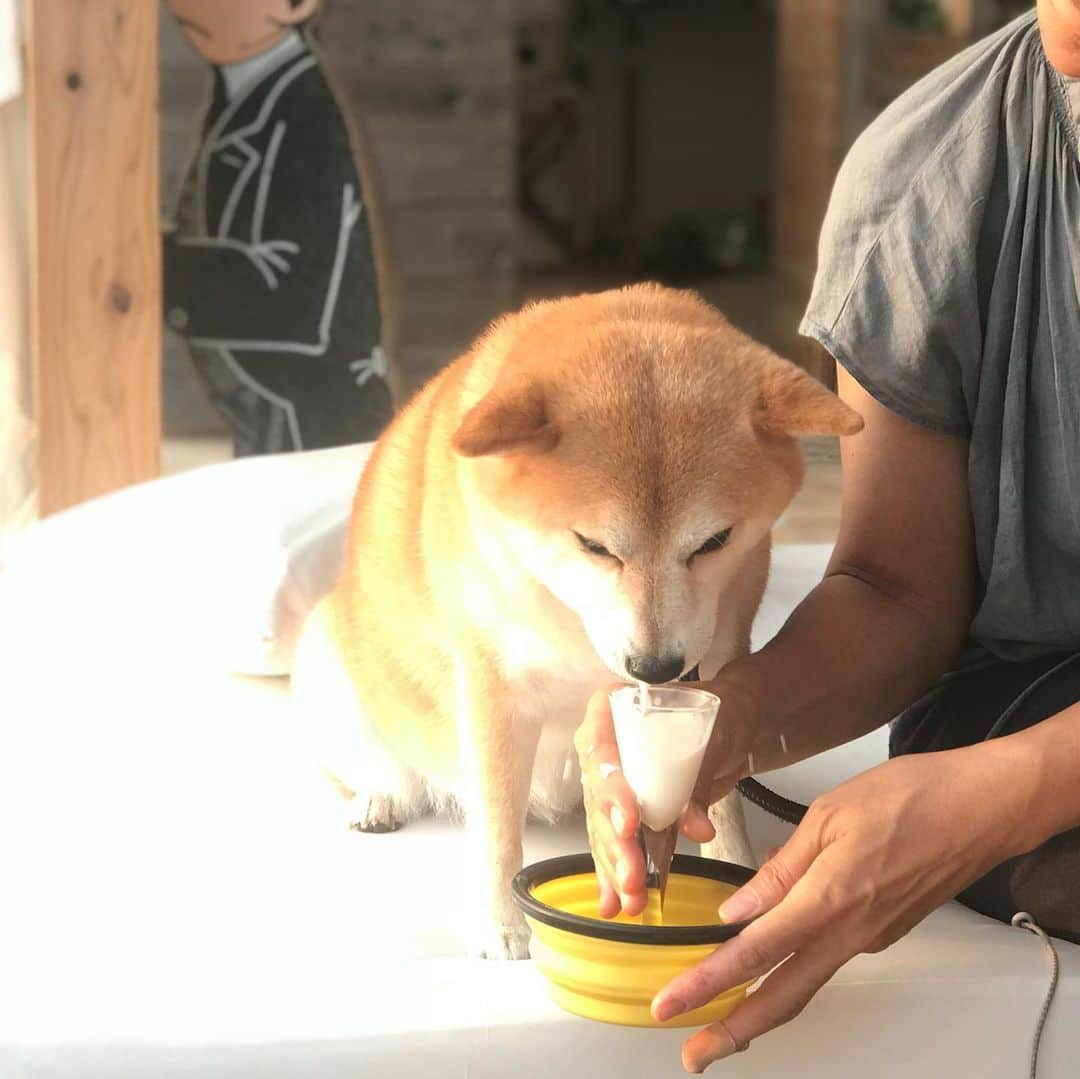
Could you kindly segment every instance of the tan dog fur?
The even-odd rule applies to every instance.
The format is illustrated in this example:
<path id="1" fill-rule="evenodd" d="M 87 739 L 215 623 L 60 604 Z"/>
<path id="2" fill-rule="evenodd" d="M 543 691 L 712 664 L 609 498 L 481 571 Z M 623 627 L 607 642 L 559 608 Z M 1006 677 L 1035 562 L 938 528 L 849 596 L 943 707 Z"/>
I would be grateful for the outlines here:
<path id="1" fill-rule="evenodd" d="M 527 810 L 549 818 L 580 803 L 580 782 L 570 746 L 590 694 L 616 677 L 627 677 L 627 655 L 680 656 L 707 677 L 750 647 L 750 628 L 768 576 L 771 527 L 801 484 L 803 467 L 797 434 L 854 434 L 861 419 L 813 379 L 743 335 L 693 293 L 639 286 L 535 305 L 504 319 L 420 392 L 379 441 L 356 493 L 344 572 L 306 627 L 296 658 L 293 687 L 326 766 L 352 800 L 351 818 L 361 829 L 389 830 L 428 808 L 463 810 L 479 895 L 476 950 L 495 958 L 526 955 L 528 934 L 510 899 L 509 881 L 521 865 L 521 837 Z M 727 802 L 715 851 L 741 861 L 749 858 L 737 797 Z M 708 537 L 732 526 L 724 549 L 694 555 Z M 587 552 L 573 532 L 600 543 L 619 558 Z"/>

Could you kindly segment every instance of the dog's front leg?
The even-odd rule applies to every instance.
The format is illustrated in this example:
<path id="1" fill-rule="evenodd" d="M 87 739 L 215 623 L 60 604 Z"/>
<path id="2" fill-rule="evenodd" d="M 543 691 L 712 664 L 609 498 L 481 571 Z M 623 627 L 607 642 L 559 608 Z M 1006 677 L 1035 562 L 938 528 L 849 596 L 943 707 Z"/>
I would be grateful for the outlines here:
<path id="1" fill-rule="evenodd" d="M 750 844 L 741 796 L 736 789 L 708 808 L 708 817 L 716 832 L 715 838 L 702 846 L 702 856 L 756 869 L 757 861 Z"/>
<path id="2" fill-rule="evenodd" d="M 472 670 L 459 669 L 459 696 L 457 724 L 461 757 L 462 781 L 460 795 L 465 815 L 466 835 L 477 898 L 474 952 L 492 960 L 528 958 L 528 928 L 511 895 L 511 879 L 522 867 L 522 841 L 539 730 L 534 725 L 514 722 L 499 679 L 478 663 Z"/>

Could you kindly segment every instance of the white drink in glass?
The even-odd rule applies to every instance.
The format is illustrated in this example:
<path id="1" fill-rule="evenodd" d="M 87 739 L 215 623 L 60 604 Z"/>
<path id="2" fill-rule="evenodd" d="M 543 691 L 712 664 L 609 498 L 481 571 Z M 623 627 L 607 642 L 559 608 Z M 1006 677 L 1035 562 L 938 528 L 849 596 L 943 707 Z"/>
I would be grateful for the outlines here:
<path id="1" fill-rule="evenodd" d="M 720 702 L 719 698 L 705 691 L 675 686 L 649 687 L 645 694 L 638 686 L 626 686 L 611 692 L 610 699 L 615 730 L 624 776 L 637 797 L 645 825 L 655 831 L 662 831 L 681 820 L 695 786 Z"/>
<path id="2" fill-rule="evenodd" d="M 649 687 L 641 685 L 623 687 L 610 693 L 610 702 L 623 773 L 639 804 L 643 826 L 637 835 L 646 863 L 649 899 L 642 917 L 644 924 L 663 924 L 663 895 L 680 824 L 694 790 L 721 700 L 707 691 L 678 686 Z"/>

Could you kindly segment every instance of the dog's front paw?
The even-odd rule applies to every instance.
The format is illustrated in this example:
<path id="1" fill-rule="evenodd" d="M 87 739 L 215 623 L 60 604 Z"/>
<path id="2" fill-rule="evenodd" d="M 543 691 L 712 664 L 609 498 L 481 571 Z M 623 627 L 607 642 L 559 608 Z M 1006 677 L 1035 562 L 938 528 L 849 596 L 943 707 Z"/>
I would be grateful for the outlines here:
<path id="1" fill-rule="evenodd" d="M 474 952 L 478 957 L 493 960 L 517 960 L 529 958 L 529 930 L 523 919 L 511 924 L 494 924 L 488 927 L 484 933 L 478 937 Z"/>
<path id="2" fill-rule="evenodd" d="M 353 798 L 348 804 L 348 817 L 350 829 L 366 833 L 384 833 L 393 832 L 401 828 L 404 822 L 392 798 L 384 796 L 373 796 L 365 799 Z"/>

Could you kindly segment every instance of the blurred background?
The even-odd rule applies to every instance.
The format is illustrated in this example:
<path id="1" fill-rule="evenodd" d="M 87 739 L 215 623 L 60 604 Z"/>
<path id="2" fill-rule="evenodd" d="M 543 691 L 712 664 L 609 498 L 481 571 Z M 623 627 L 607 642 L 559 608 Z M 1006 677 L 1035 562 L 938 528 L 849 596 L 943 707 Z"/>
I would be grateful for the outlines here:
<path id="1" fill-rule="evenodd" d="M 817 236 L 837 167 L 854 138 L 893 98 L 949 56 L 1029 6 L 1003 0 L 448 0 L 326 0 L 314 32 L 349 107 L 363 120 L 382 176 L 389 229 L 402 275 L 399 382 L 407 394 L 461 352 L 491 318 L 526 301 L 649 279 L 697 289 L 739 326 L 828 383 L 834 378 L 831 359 L 795 332 L 814 276 Z M 206 72 L 171 19 L 161 21 L 162 190 L 166 213 L 190 151 L 190 122 L 205 91 Z M 165 387 L 166 468 L 177 469 L 231 452 L 225 434 L 176 338 L 166 337 Z M 779 540 L 818 541 L 834 536 L 840 503 L 836 445 L 820 439 L 805 446 L 810 466 L 806 489 L 777 531 Z"/>
<path id="2" fill-rule="evenodd" d="M 370 209 L 393 254 L 398 335 L 388 362 L 397 404 L 462 351 L 491 318 L 531 300 L 648 279 L 697 289 L 740 326 L 827 383 L 833 378 L 829 357 L 795 333 L 815 270 L 817 236 L 836 170 L 857 134 L 897 95 L 941 62 L 1031 5 L 1003 0 L 325 0 L 303 30 L 315 44 L 343 110 L 363 133 L 363 156 L 383 195 Z M 154 147 L 160 174 L 138 181 L 158 196 L 161 223 L 171 221 L 204 124 L 214 76 L 166 6 L 129 0 L 0 0 L 0 57 L 7 49 L 13 71 L 23 44 L 17 14 L 30 23 L 26 96 L 0 71 L 0 250 L 0 293 L 8 313 L 0 363 L 0 523 L 27 516 L 37 437 L 37 472 L 64 471 L 63 491 L 42 501 L 46 512 L 110 488 L 114 463 L 140 438 L 140 461 L 125 481 L 226 459 L 234 453 L 229 428 L 209 399 L 182 337 L 163 326 L 154 275 L 143 267 L 147 304 L 131 280 L 110 283 L 97 269 L 99 251 L 80 250 L 86 269 L 71 260 L 98 215 L 96 186 L 114 187 L 120 215 L 129 173 L 71 180 L 99 130 L 123 155 L 129 134 L 91 113 L 94 62 L 116 67 L 122 49 L 149 51 L 143 101 L 129 101 L 142 145 Z M 161 416 L 109 415 L 117 394 L 91 381 L 115 376 L 111 336 L 91 355 L 94 330 L 76 328 L 64 288 L 55 288 L 30 319 L 30 295 L 56 273 L 91 279 L 91 322 L 104 301 L 114 316 L 146 317 L 145 348 L 161 349 Z M 838 483 L 836 446 L 808 444 L 811 475 L 788 538 L 828 539 L 835 529 Z M 56 192 L 39 179 L 37 229 L 51 269 L 17 272 L 28 247 L 26 116 L 39 138 L 39 177 L 55 174 Z M 39 412 L 54 397 L 67 415 L 46 440 L 47 417 L 34 416 L 29 370 L 33 326 L 39 335 L 39 381 L 57 383 L 37 391 Z M 100 413 L 120 432 L 97 454 L 93 418 Z M 158 380 L 158 371 L 135 356 L 123 370 Z M 70 462 L 94 460 L 95 478 L 84 483 Z M 60 205 L 87 205 L 60 223 L 52 237 Z M 70 56 L 85 42 L 89 77 Z M 115 92 L 127 94 L 123 61 Z"/>
<path id="3" fill-rule="evenodd" d="M 403 278 L 400 380 L 408 392 L 461 352 L 491 318 L 528 300 L 648 279 L 699 289 L 737 324 L 827 381 L 832 364 L 795 333 L 814 273 L 817 234 L 836 169 L 854 137 L 893 97 L 964 45 L 1028 6 L 1003 0 L 502 0 L 328 0 L 313 31 L 347 104 L 364 121 L 381 172 L 391 235 Z M 163 212 L 168 214 L 192 149 L 192 122 L 206 93 L 207 69 L 167 15 L 160 23 Z M 171 437 L 223 432 L 175 338 L 166 338 L 165 430 Z"/>

